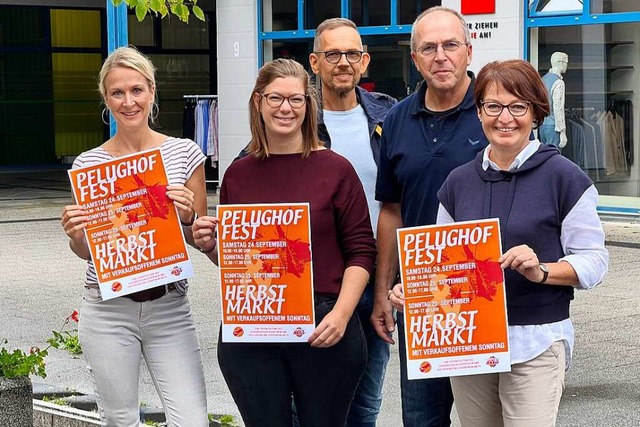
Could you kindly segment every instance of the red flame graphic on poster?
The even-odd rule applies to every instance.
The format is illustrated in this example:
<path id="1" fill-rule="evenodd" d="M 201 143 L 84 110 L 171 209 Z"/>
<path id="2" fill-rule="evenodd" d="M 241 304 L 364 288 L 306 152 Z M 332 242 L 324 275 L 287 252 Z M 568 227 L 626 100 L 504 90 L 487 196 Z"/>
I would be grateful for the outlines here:
<path id="1" fill-rule="evenodd" d="M 262 254 L 278 254 L 278 264 L 282 264 L 285 273 L 293 274 L 297 277 L 301 277 L 304 271 L 305 266 L 309 263 L 311 259 L 310 246 L 308 242 L 303 242 L 299 239 L 290 239 L 285 231 L 279 224 L 275 226 L 277 235 L 268 240 L 272 242 L 285 241 L 286 245 L 277 247 L 274 249 L 267 249 L 259 251 Z M 264 261 L 262 268 L 264 272 L 272 272 L 274 267 L 274 263 L 269 261 Z M 262 233 L 258 233 L 258 237 L 264 237 Z"/>
<path id="2" fill-rule="evenodd" d="M 132 200 L 130 203 L 142 202 L 145 207 L 146 212 L 153 217 L 165 219 L 168 217 L 169 210 L 171 206 L 171 200 L 166 195 L 166 185 L 162 185 L 157 183 L 152 185 L 146 184 L 137 174 L 132 176 L 139 188 L 144 188 L 146 191 L 144 195 Z M 137 220 L 137 218 L 130 218 L 130 220 Z"/>
<path id="3" fill-rule="evenodd" d="M 463 15 L 486 14 L 491 14 L 495 13 L 496 5 L 496 0 L 461 0 L 461 12 Z"/>
<path id="4" fill-rule="evenodd" d="M 472 300 L 476 298 L 484 298 L 492 302 L 497 291 L 497 287 L 500 286 L 502 278 L 502 271 L 499 263 L 491 260 L 479 259 L 471 250 L 468 245 L 463 245 L 462 248 L 465 258 L 461 258 L 461 262 L 474 262 L 478 267 L 472 276 L 468 277 L 468 282 L 462 282 L 459 284 L 453 284 L 449 286 L 450 292 L 448 298 L 461 298 L 466 296 Z M 461 278 L 467 276 L 466 272 L 462 272 L 458 274 L 452 273 L 448 277 L 454 279 Z M 448 257 L 445 253 L 444 260 L 448 262 Z"/>

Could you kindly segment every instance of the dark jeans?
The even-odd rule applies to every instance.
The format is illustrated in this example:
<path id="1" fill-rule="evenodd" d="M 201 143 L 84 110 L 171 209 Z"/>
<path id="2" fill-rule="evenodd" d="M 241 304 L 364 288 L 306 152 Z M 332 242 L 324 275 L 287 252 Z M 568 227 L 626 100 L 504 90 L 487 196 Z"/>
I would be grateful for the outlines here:
<path id="1" fill-rule="evenodd" d="M 446 427 L 451 425 L 450 415 L 453 403 L 453 395 L 450 384 L 449 378 L 441 378 L 418 380 L 407 380 L 406 351 L 404 332 L 404 318 L 402 313 L 397 313 L 397 326 L 399 345 L 399 352 L 401 368 L 401 382 L 402 414 L 404 427 Z"/>
<path id="2" fill-rule="evenodd" d="M 365 338 L 358 317 L 354 315 L 349 321 L 343 337 L 337 344 L 328 348 L 313 348 L 306 344 L 251 344 L 223 343 L 219 338 L 218 359 L 222 373 L 247 427 L 280 427 L 292 425 L 292 394 L 301 427 L 336 427 L 345 425 L 350 404 L 366 363 L 367 354 Z M 335 304 L 335 298 L 316 295 L 315 313 L 318 324 Z"/>
<path id="3" fill-rule="evenodd" d="M 349 411 L 347 427 L 375 427 L 382 402 L 382 391 L 386 368 L 390 355 L 389 344 L 379 338 L 370 320 L 373 308 L 374 298 L 374 288 L 373 283 L 369 283 L 362 296 L 356 310 L 364 332 L 367 344 L 368 356 L 366 367 L 357 389 Z"/>

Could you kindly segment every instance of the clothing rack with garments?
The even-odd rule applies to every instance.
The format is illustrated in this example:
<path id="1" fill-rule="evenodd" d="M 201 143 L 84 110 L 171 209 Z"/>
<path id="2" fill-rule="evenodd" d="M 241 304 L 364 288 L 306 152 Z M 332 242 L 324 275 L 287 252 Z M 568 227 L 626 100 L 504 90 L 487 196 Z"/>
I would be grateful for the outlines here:
<path id="1" fill-rule="evenodd" d="M 634 159 L 633 146 L 633 106 L 630 100 L 615 100 L 609 99 L 606 103 L 598 102 L 593 106 L 572 107 L 565 109 L 568 143 L 562 150 L 562 154 L 571 160 L 587 172 L 594 181 L 602 181 L 614 177 L 627 176 Z"/>
<path id="2" fill-rule="evenodd" d="M 211 175 L 215 175 L 215 179 L 207 179 L 206 183 L 218 183 L 218 172 L 219 149 L 218 126 L 218 95 L 183 95 L 185 102 L 185 106 L 183 112 L 183 137 L 191 139 L 200 147 L 202 151 L 210 160 L 210 167 L 215 169 L 215 173 L 207 173 L 207 176 Z"/>

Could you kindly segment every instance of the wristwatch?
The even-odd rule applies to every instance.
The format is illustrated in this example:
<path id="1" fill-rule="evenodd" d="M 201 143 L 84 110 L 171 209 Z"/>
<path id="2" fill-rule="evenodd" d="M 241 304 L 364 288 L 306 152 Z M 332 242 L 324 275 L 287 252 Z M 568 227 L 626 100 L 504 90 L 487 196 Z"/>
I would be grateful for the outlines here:
<path id="1" fill-rule="evenodd" d="M 196 246 L 199 251 L 204 254 L 208 254 L 212 253 L 215 249 L 217 245 L 216 244 L 214 239 L 214 244 L 211 250 L 206 250 L 198 246 Z"/>
<path id="2" fill-rule="evenodd" d="M 549 273 L 549 270 L 545 263 L 540 263 L 539 266 L 540 270 L 543 272 L 543 276 L 541 280 L 537 283 L 542 284 L 543 284 L 547 281 Z"/>

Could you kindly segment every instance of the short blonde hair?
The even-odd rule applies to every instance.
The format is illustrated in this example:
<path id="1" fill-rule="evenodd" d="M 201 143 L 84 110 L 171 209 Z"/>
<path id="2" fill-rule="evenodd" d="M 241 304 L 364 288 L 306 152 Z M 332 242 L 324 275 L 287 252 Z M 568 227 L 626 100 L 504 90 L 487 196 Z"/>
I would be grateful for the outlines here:
<path id="1" fill-rule="evenodd" d="M 279 58 L 264 64 L 259 70 L 257 79 L 248 103 L 250 114 L 250 126 L 252 138 L 247 148 L 247 153 L 252 154 L 259 158 L 269 157 L 269 152 L 265 126 L 260 110 L 254 101 L 255 94 L 262 96 L 266 87 L 277 78 L 293 77 L 299 79 L 303 84 L 307 98 L 305 106 L 305 116 L 301 130 L 303 135 L 302 150 L 302 157 L 308 157 L 310 152 L 323 146 L 317 135 L 317 124 L 318 102 L 316 89 L 311 85 L 309 75 L 299 63 L 290 59 Z"/>
<path id="2" fill-rule="evenodd" d="M 100 71 L 98 79 L 98 88 L 103 101 L 106 105 L 106 98 L 107 96 L 105 82 L 107 75 L 115 68 L 120 67 L 129 68 L 139 72 L 148 82 L 149 86 L 154 92 L 154 97 L 152 107 L 149 114 L 152 124 L 155 118 L 152 113 L 154 107 L 158 110 L 156 84 L 155 75 L 156 69 L 150 59 L 138 51 L 133 45 L 126 47 L 121 47 L 114 50 L 105 60 Z"/>

